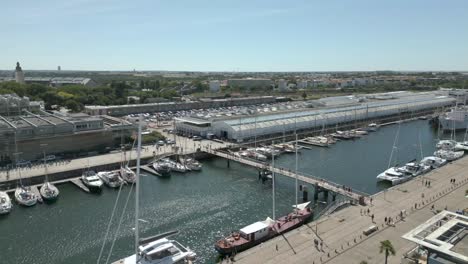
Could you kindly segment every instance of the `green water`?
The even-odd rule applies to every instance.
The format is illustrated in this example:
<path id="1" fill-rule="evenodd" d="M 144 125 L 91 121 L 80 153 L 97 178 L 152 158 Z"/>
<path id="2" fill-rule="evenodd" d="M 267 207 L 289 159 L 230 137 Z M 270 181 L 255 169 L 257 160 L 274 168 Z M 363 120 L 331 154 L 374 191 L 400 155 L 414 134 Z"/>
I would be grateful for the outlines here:
<path id="1" fill-rule="evenodd" d="M 146 175 L 141 178 L 141 218 L 145 221 L 140 224 L 142 237 L 177 229 L 181 232 L 173 238 L 195 250 L 198 255 L 196 263 L 215 263 L 217 255 L 212 244 L 224 234 L 272 215 L 272 205 L 271 184 L 262 184 L 257 179 L 257 173 L 254 169 L 232 162 L 229 170 L 226 166 L 226 161 L 218 158 L 204 160 L 203 171 L 180 174 L 174 173 L 168 180 Z M 87 194 L 70 184 L 59 185 L 61 193 L 59 200 L 52 204 L 43 204 L 30 208 L 24 208 L 16 205 L 10 215 L 0 218 L 0 263 L 96 263 L 112 210 L 118 191 L 105 188 L 100 195 Z M 315 148 L 311 150 L 302 150 L 299 159 L 299 170 L 337 182 L 368 193 L 375 193 L 388 186 L 376 184 L 375 176 L 387 168 L 390 153 L 398 125 L 392 125 L 354 141 L 342 141 L 329 148 Z M 423 155 L 429 155 L 434 151 L 437 135 L 425 120 L 401 124 L 397 158 L 401 164 L 421 155 L 420 138 Z M 110 262 L 131 254 L 133 249 L 134 198 L 131 194 L 129 207 L 123 214 L 123 219 L 120 231 L 117 235 Z M 276 198 L 277 216 L 288 213 L 294 203 L 294 180 L 278 176 Z M 108 256 L 111 240 L 116 233 L 118 221 L 122 214 L 122 210 L 131 186 L 125 186 L 121 192 L 117 211 L 105 249 L 100 263 L 104 263 Z M 284 154 L 278 158 L 276 163 L 294 169 L 294 154 Z"/>

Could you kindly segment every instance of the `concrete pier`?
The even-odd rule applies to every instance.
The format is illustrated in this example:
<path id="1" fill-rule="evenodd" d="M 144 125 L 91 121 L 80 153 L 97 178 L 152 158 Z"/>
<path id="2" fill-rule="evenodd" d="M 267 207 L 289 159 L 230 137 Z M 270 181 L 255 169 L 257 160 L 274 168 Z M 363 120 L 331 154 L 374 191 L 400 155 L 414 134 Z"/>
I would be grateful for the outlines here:
<path id="1" fill-rule="evenodd" d="M 464 197 L 468 184 L 468 156 L 443 167 L 405 183 L 379 193 L 372 196 L 372 203 L 367 206 L 349 206 L 335 213 L 310 223 L 288 233 L 239 254 L 235 256 L 235 262 L 239 264 L 264 263 L 317 263 L 350 264 L 365 261 L 370 264 L 379 264 L 384 262 L 384 255 L 379 253 L 379 242 L 387 239 L 391 241 L 396 251 L 396 256 L 389 257 L 388 264 L 394 264 L 401 263 L 401 256 L 416 246 L 400 236 L 432 217 L 437 210 L 454 210 L 468 208 L 468 199 Z M 372 225 L 378 226 L 378 230 L 368 236 L 364 235 L 363 231 Z M 323 246 L 314 247 L 314 239 L 321 241 Z M 393 219 L 389 224 L 385 223 L 385 217 Z M 430 188 L 425 185 L 425 181 L 430 181 Z M 449 179 L 455 179 L 455 183 L 451 183 Z M 434 205 L 434 210 L 430 209 Z"/>

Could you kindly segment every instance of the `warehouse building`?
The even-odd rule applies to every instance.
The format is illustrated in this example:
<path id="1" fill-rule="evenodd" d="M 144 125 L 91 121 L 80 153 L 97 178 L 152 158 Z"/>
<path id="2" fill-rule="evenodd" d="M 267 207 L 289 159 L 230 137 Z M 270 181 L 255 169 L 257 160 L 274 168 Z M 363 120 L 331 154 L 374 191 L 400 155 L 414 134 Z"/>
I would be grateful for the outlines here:
<path id="1" fill-rule="evenodd" d="M 378 119 L 410 113 L 425 111 L 451 106 L 455 104 L 456 99 L 448 96 L 441 96 L 436 93 L 430 94 L 416 94 L 413 96 L 403 98 L 381 101 L 365 101 L 358 104 L 349 105 L 346 99 L 343 105 L 313 109 L 308 108 L 257 115 L 246 115 L 233 118 L 211 119 L 189 118 L 177 118 L 175 123 L 178 133 L 197 135 L 205 137 L 208 135 L 214 135 L 220 138 L 241 142 L 261 137 L 267 137 L 287 133 L 291 133 L 305 131 L 327 127 L 334 127 L 337 125 L 355 122 L 362 122 L 369 120 Z"/>
<path id="2" fill-rule="evenodd" d="M 121 136 L 130 136 L 135 127 L 128 122 L 117 118 L 102 116 L 91 116 L 84 114 L 69 114 L 65 115 L 53 114 L 47 112 L 41 111 L 37 114 L 24 110 L 22 115 L 6 117 L 0 115 L 0 163 L 5 164 L 9 163 L 15 160 L 14 153 L 20 153 L 17 160 L 35 160 L 41 157 L 43 149 L 49 154 L 62 155 L 84 155 L 90 152 L 104 152 L 119 145 Z"/>

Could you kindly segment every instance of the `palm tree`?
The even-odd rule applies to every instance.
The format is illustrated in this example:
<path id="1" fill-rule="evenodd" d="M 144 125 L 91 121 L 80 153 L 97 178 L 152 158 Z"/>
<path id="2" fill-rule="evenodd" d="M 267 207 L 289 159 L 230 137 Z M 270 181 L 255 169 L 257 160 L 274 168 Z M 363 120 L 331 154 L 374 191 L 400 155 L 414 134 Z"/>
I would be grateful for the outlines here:
<path id="1" fill-rule="evenodd" d="M 385 252 L 385 264 L 387 264 L 387 260 L 389 255 L 390 254 L 394 256 L 395 254 L 395 250 L 393 246 L 389 240 L 385 240 L 380 242 L 380 253 Z"/>

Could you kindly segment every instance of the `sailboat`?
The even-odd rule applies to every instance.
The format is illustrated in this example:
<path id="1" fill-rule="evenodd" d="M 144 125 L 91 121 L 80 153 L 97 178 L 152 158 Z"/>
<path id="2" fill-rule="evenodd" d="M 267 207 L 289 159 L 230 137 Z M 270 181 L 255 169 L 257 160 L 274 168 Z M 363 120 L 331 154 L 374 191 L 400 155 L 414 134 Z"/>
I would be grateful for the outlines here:
<path id="1" fill-rule="evenodd" d="M 0 191 L 0 215 L 8 214 L 12 209 L 13 206 L 11 200 L 9 196 L 6 192 L 2 191 Z"/>
<path id="2" fill-rule="evenodd" d="M 17 170 L 19 175 L 20 180 L 19 184 L 16 189 L 14 194 L 15 198 L 15 199 L 20 205 L 27 206 L 32 206 L 36 204 L 37 202 L 38 197 L 32 192 L 30 187 L 24 186 L 22 183 L 22 179 L 20 170 L 17 166 Z"/>
<path id="3" fill-rule="evenodd" d="M 196 253 L 174 240 L 170 240 L 165 237 L 156 236 L 149 239 L 139 239 L 139 210 L 140 184 L 139 180 L 140 172 L 141 138 L 141 122 L 142 118 L 140 117 L 139 121 L 138 134 L 137 161 L 136 179 L 135 184 L 136 188 L 135 201 L 135 254 L 118 261 L 114 262 L 114 264 L 169 264 L 184 263 L 187 261 L 192 260 L 196 257 Z"/>
<path id="4" fill-rule="evenodd" d="M 57 187 L 51 183 L 50 183 L 48 179 L 48 175 L 46 159 L 45 152 L 44 153 L 44 157 L 45 175 L 45 183 L 41 186 L 39 191 L 40 191 L 41 196 L 46 200 L 51 201 L 56 200 L 59 194 L 59 191 Z"/>
<path id="5" fill-rule="evenodd" d="M 87 170 L 82 172 L 81 180 L 91 192 L 99 192 L 102 190 L 103 182 L 100 178 L 96 173 L 95 171 L 89 169 L 89 159 L 88 162 Z"/>
<path id="6" fill-rule="evenodd" d="M 126 155 L 126 151 L 123 143 L 123 134 L 122 137 L 121 141 L 122 149 L 122 158 L 120 170 L 120 177 L 126 182 L 131 184 L 135 183 L 136 179 L 136 175 L 129 167 L 129 165 L 130 157 L 128 161 L 127 160 Z M 133 151 L 133 146 L 135 145 L 132 145 L 132 149 Z M 131 156 L 131 151 L 130 154 Z"/>

